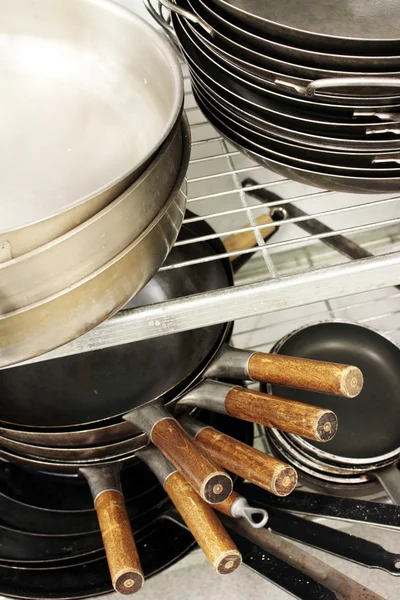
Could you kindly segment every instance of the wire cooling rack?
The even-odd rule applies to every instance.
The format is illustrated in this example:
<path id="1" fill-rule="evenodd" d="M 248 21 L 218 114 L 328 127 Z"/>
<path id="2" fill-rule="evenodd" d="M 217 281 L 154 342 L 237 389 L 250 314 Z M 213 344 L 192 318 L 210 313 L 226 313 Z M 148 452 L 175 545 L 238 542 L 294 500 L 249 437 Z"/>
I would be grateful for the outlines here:
<path id="1" fill-rule="evenodd" d="M 350 318 L 359 320 L 361 307 L 373 306 L 372 312 L 383 314 L 365 316 L 368 322 L 385 321 L 386 309 L 381 311 L 376 295 L 382 298 L 383 305 L 390 299 L 392 313 L 398 317 L 400 293 L 389 287 L 400 283 L 400 195 L 360 195 L 329 192 L 290 181 L 252 162 L 223 139 L 207 121 L 195 103 L 185 67 L 185 106 L 192 132 L 192 153 L 188 176 L 188 209 L 198 216 L 184 219 L 186 223 L 204 220 L 215 230 L 215 234 L 192 239 L 190 243 L 198 243 L 214 237 L 224 237 L 246 231 L 254 233 L 254 247 L 245 251 L 252 257 L 236 278 L 234 287 L 121 312 L 81 338 L 35 360 L 43 360 L 102 348 L 223 322 L 264 316 L 259 323 L 260 332 L 267 323 L 290 323 L 290 309 L 304 307 L 308 321 L 323 318 Z M 267 207 L 246 193 L 241 182 L 249 177 L 257 181 L 254 189 L 263 188 L 273 191 L 282 198 L 268 206 L 284 206 L 286 201 L 306 211 L 309 217 L 292 218 L 275 224 L 279 229 L 271 239 L 265 242 L 257 218 L 268 213 Z M 373 254 L 371 258 L 351 261 L 326 245 L 324 238 L 341 233 Z M 295 223 L 308 218 L 316 218 L 333 229 L 333 233 L 310 236 Z M 240 345 L 246 345 L 243 325 L 239 320 L 236 329 Z M 270 331 L 260 344 L 268 348 L 266 341 L 274 342 Z M 359 295 L 377 289 L 372 295 L 373 300 Z M 162 268 L 181 268 L 196 261 Z M 216 256 L 203 257 L 202 262 L 216 260 Z M 239 252 L 227 252 L 224 256 L 235 256 Z M 334 300 L 347 297 L 345 301 Z"/>

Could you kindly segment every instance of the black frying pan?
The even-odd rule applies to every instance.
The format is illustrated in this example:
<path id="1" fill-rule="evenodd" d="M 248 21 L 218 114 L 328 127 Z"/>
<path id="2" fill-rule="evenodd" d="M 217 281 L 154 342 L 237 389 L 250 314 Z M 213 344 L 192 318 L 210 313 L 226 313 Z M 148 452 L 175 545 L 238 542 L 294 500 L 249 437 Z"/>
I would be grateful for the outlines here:
<path id="1" fill-rule="evenodd" d="M 362 171 L 367 176 L 379 177 L 382 172 L 386 174 L 391 173 L 394 177 L 400 173 L 399 161 L 400 163 L 400 152 L 385 153 L 385 162 L 379 162 L 379 155 L 374 153 L 343 152 L 312 148 L 295 143 L 275 139 L 261 132 L 250 123 L 245 123 L 242 119 L 238 119 L 236 115 L 220 106 L 216 105 L 211 95 L 206 92 L 203 87 L 201 91 L 193 81 L 193 86 L 196 91 L 196 96 L 201 98 L 204 105 L 236 132 L 246 136 L 251 141 L 259 145 L 276 156 L 278 160 L 293 159 L 306 166 L 322 168 L 328 168 L 333 172 L 342 173 L 346 175 L 358 170 Z"/>
<path id="2" fill-rule="evenodd" d="M 340 105 L 388 105 L 399 101 L 398 89 L 391 85 L 385 84 L 381 77 L 388 78 L 394 82 L 400 75 L 398 68 L 390 72 L 353 70 L 353 72 L 344 71 L 339 66 L 335 69 L 328 69 L 291 62 L 274 57 L 270 52 L 260 52 L 236 38 L 230 36 L 226 30 L 204 6 L 202 2 L 180 0 L 180 5 L 184 8 L 191 8 L 213 28 L 216 34 L 213 38 L 201 27 L 185 19 L 188 26 L 195 34 L 213 53 L 218 55 L 224 63 L 236 64 L 240 69 L 243 75 L 252 74 L 257 75 L 269 83 L 269 87 L 289 93 L 296 97 L 308 98 L 307 87 L 312 81 L 329 78 L 332 82 L 331 87 L 322 95 L 315 95 L 314 99 L 321 105 L 328 106 L 331 102 L 333 110 Z M 382 80 L 382 88 L 372 88 L 367 86 L 335 85 L 333 80 L 337 78 L 356 78 L 371 77 Z"/>
<path id="3" fill-rule="evenodd" d="M 308 110 L 288 105 L 283 105 L 282 100 L 275 100 L 254 85 L 242 81 L 240 77 L 219 64 L 194 44 L 185 27 L 184 20 L 173 14 L 172 18 L 175 31 L 180 43 L 185 58 L 200 76 L 213 83 L 219 88 L 232 97 L 237 97 L 241 106 L 246 105 L 251 107 L 262 114 L 267 115 L 275 122 L 313 133 L 320 132 L 324 135 L 334 135 L 339 132 L 345 133 L 350 136 L 356 134 L 366 134 L 367 129 L 379 128 L 383 125 L 374 121 L 352 121 L 349 117 L 337 116 L 323 118 L 320 114 L 313 112 L 318 109 Z M 389 122 L 384 125 L 389 129 L 398 130 L 398 124 Z"/>
<path id="4" fill-rule="evenodd" d="M 351 402 L 312 392 L 306 392 L 273 385 L 273 392 L 295 400 L 312 402 L 323 408 L 326 404 L 335 409 L 341 425 L 335 438 L 325 444 L 323 448 L 318 442 L 306 442 L 295 436 L 291 436 L 299 446 L 314 455 L 330 462 L 350 467 L 377 466 L 376 476 L 382 477 L 382 482 L 387 489 L 390 485 L 391 496 L 400 502 L 400 475 L 395 467 L 380 472 L 378 467 L 390 462 L 397 464 L 400 454 L 400 402 L 399 398 L 400 382 L 400 350 L 394 343 L 374 330 L 353 323 L 337 322 L 326 322 L 304 327 L 287 336 L 274 348 L 275 352 L 313 359 L 336 361 L 351 361 L 364 372 L 364 387 L 359 396 Z"/>

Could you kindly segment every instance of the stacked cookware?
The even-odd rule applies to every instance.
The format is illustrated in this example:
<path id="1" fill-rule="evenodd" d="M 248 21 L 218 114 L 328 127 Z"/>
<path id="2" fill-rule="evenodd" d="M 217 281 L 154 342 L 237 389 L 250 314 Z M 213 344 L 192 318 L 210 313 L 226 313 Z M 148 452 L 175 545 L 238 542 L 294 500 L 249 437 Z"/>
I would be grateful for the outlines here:
<path id="1" fill-rule="evenodd" d="M 341 426 L 337 436 L 322 447 L 318 442 L 304 440 L 297 436 L 273 429 L 267 430 L 267 437 L 274 451 L 297 468 L 307 484 L 340 496 L 351 495 L 358 497 L 378 497 L 387 494 L 395 504 L 400 505 L 400 474 L 399 470 L 400 446 L 399 426 L 400 408 L 398 397 L 400 350 L 396 344 L 377 331 L 355 323 L 340 321 L 331 321 L 307 325 L 287 335 L 273 348 L 273 352 L 329 361 L 350 361 L 358 366 L 364 374 L 364 386 L 355 404 L 338 400 L 334 404 Z M 277 387 L 273 385 L 269 391 L 299 401 L 306 399 L 320 406 L 332 405 L 333 398 L 310 392 L 304 394 L 298 390 Z"/>
<path id="2" fill-rule="evenodd" d="M 40 479 L 73 489 L 75 483 L 84 495 L 87 511 L 91 507 L 79 481 L 86 479 L 92 498 L 89 529 L 85 530 L 84 517 L 66 517 L 71 527 L 62 541 L 41 539 L 40 553 L 36 552 L 32 570 L 42 569 L 41 559 L 51 561 L 51 568 L 68 582 L 85 567 L 104 592 L 113 587 L 126 595 L 142 588 L 144 572 L 148 575 L 176 559 L 191 546 L 190 537 L 177 535 L 176 549 L 165 562 L 159 554 L 154 569 L 149 568 L 148 536 L 167 535 L 165 519 L 157 520 L 169 497 L 217 572 L 224 574 L 234 571 L 241 563 L 240 552 L 213 512 L 212 505 L 232 516 L 252 515 L 244 499 L 232 492 L 232 480 L 224 468 L 278 496 L 288 495 L 296 487 L 297 475 L 294 468 L 247 445 L 240 432 L 245 423 L 256 422 L 315 440 L 328 441 L 336 434 L 338 420 L 331 410 L 254 391 L 222 380 L 253 380 L 280 383 L 353 398 L 362 388 L 362 373 L 352 366 L 283 357 L 236 349 L 228 346 L 232 325 L 227 323 L 81 354 L 3 369 L 0 376 L 1 408 L 0 455 L 6 469 L 25 472 L 40 484 Z M 138 306 L 233 285 L 231 260 L 222 257 L 209 263 L 191 264 L 202 257 L 225 253 L 225 247 L 206 224 L 196 222 L 181 229 L 181 244 L 174 247 L 167 260 L 169 266 L 186 261 L 188 267 L 159 271 L 127 307 Z M 203 424 L 199 409 L 223 416 L 221 430 Z M 151 484 L 147 490 L 148 473 L 138 458 L 149 465 L 161 483 L 155 492 Z M 5 551 L 9 571 L 27 568 L 17 560 L 19 555 Z M 225 435 L 224 419 L 231 423 L 239 441 Z M 50 580 L 46 593 L 42 590 L 41 598 L 54 594 L 54 580 Z M 26 542 L 23 522 L 19 538 L 22 549 Z M 79 596 L 93 594 L 93 588 L 86 592 L 83 585 Z M 26 551 L 23 560 L 32 560 L 32 552 Z M 48 498 L 52 509 L 57 508 L 56 500 Z M 106 563 L 111 574 L 104 578 Z M 66 495 L 62 505 L 67 508 L 69 500 Z M 210 241 L 195 242 L 200 236 Z M 9 593 L 10 587 L 5 587 L 0 593 Z M 120 471 L 125 482 L 121 489 Z M 144 571 L 140 561 L 144 554 Z M 47 526 L 51 517 L 45 515 Z"/>
<path id="3" fill-rule="evenodd" d="M 172 11 L 173 34 L 189 67 L 195 97 L 203 113 L 222 135 L 255 161 L 280 174 L 300 182 L 329 189 L 353 192 L 397 192 L 400 188 L 399 150 L 400 65 L 399 8 L 391 2 L 366 3 L 355 0 L 343 2 L 294 2 L 211 0 L 158 0 Z M 147 0 L 152 14 L 157 15 L 155 7 Z"/>
<path id="4" fill-rule="evenodd" d="M 186 174 L 190 152 L 190 132 L 183 111 L 183 82 L 179 62 L 165 37 L 136 15 L 106 0 L 93 3 L 87 0 L 60 1 L 40 0 L 32 4 L 29 0 L 17 3 L 0 2 L 0 55 L 2 67 L 2 140 L 0 151 L 2 164 L 0 222 L 0 366 L 9 365 L 43 353 L 79 336 L 118 310 L 146 284 L 164 261 L 176 238 L 182 223 L 186 202 Z"/>

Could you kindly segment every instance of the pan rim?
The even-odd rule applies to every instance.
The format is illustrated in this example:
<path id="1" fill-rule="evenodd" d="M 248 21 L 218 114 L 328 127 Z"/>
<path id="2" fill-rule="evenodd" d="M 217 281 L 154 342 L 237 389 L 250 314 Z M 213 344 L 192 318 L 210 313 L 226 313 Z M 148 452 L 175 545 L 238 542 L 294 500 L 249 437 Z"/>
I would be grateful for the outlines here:
<path id="1" fill-rule="evenodd" d="M 342 457 L 330 453 L 324 450 L 317 448 L 299 436 L 293 434 L 289 434 L 290 438 L 294 439 L 296 443 L 302 448 L 306 449 L 320 458 L 340 464 L 367 465 L 375 464 L 377 469 L 382 462 L 391 461 L 394 463 L 400 456 L 400 446 L 395 450 L 384 454 L 369 458 L 362 458 Z M 359 323 L 344 319 L 325 319 L 301 326 L 281 338 L 271 349 L 271 353 L 278 353 L 284 344 L 296 334 L 308 328 L 330 323 L 337 323 L 354 326 L 362 329 L 366 329 L 371 332 L 390 342 L 396 348 L 400 355 L 400 346 L 389 336 L 369 326 L 359 324 Z M 272 387 L 269 383 L 267 387 L 270 393 L 272 392 Z"/>
<path id="2" fill-rule="evenodd" d="M 112 180 L 86 195 L 81 197 L 70 203 L 65 207 L 55 211 L 50 215 L 10 229 L 0 230 L 0 234 L 16 234 L 41 223 L 48 222 L 57 217 L 86 203 L 120 183 L 144 165 L 151 159 L 167 138 L 178 118 L 183 105 L 184 91 L 183 74 L 177 57 L 171 46 L 165 38 L 156 28 L 139 15 L 109 0 L 90 0 L 91 4 L 105 12 L 112 12 L 125 21 L 130 22 L 133 27 L 143 30 L 148 37 L 152 39 L 154 45 L 169 65 L 170 71 L 170 79 L 175 97 L 171 102 L 171 111 L 168 119 L 165 123 L 156 143 L 141 158 L 137 163 L 116 176 Z"/>

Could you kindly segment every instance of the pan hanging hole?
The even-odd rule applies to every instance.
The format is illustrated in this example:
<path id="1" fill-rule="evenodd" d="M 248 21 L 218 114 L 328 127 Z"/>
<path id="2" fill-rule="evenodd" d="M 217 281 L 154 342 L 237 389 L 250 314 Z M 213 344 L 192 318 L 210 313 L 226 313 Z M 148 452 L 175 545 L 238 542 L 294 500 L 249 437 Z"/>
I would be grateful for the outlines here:
<path id="1" fill-rule="evenodd" d="M 400 570 L 400 559 L 396 560 L 396 561 L 394 565 L 397 570 Z"/>

